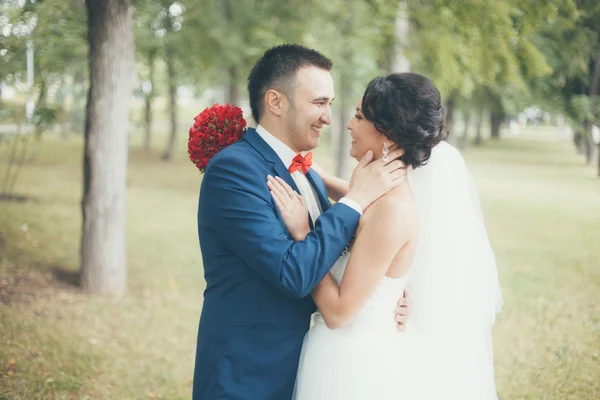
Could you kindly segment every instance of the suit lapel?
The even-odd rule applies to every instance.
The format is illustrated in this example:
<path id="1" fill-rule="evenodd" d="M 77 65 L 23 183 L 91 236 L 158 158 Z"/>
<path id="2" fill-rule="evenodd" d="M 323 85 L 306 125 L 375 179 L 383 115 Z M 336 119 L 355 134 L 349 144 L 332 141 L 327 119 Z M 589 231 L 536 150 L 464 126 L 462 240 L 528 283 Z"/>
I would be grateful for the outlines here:
<path id="1" fill-rule="evenodd" d="M 243 138 L 263 156 L 267 162 L 272 164 L 275 175 L 280 177 L 297 192 L 300 193 L 298 188 L 287 169 L 277 154 L 260 136 L 253 128 L 249 128 Z"/>
<path id="2" fill-rule="evenodd" d="M 288 170 L 277 154 L 260 136 L 254 128 L 249 128 L 243 138 L 263 156 L 267 162 L 271 164 L 274 172 L 274 176 L 278 176 L 284 180 L 290 187 L 298 193 L 300 193 L 300 191 Z M 309 215 L 308 219 L 311 230 L 315 228 L 314 227 L 312 220 Z"/>
<path id="3" fill-rule="evenodd" d="M 323 212 L 325 212 L 330 206 L 324 183 L 321 178 L 313 169 L 309 169 L 309 170 L 306 176 L 315 190 L 318 196 Z"/>

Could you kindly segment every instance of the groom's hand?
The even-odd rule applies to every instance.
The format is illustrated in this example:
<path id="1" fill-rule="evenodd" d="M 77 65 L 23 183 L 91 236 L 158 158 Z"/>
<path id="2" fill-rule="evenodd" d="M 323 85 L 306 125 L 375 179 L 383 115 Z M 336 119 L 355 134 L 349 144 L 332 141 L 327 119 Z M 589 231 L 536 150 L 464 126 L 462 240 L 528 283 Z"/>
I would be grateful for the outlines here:
<path id="1" fill-rule="evenodd" d="M 406 169 L 404 163 L 396 159 L 404 154 L 404 150 L 397 149 L 389 153 L 389 159 L 392 161 L 385 162 L 381 159 L 373 161 L 373 154 L 371 150 L 367 151 L 355 169 L 351 178 L 349 185 L 349 191 L 345 197 L 349 198 L 359 204 L 364 212 L 372 203 L 389 191 L 401 184 L 405 177 Z"/>
<path id="2" fill-rule="evenodd" d="M 412 297 L 410 291 L 408 287 L 406 287 L 404 292 L 404 296 L 398 300 L 396 308 L 394 312 L 398 331 L 402 332 L 406 330 L 406 324 L 410 316 L 412 309 Z"/>

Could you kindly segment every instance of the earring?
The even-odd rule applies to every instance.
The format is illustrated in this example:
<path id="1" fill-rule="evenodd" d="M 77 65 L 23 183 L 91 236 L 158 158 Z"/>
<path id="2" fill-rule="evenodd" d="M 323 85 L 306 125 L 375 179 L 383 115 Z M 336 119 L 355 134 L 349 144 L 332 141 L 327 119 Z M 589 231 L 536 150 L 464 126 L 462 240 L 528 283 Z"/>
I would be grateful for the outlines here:
<path id="1" fill-rule="evenodd" d="M 383 146 L 382 155 L 382 160 L 387 163 L 389 161 L 389 157 L 388 155 L 389 151 L 387 142 L 384 142 Z"/>

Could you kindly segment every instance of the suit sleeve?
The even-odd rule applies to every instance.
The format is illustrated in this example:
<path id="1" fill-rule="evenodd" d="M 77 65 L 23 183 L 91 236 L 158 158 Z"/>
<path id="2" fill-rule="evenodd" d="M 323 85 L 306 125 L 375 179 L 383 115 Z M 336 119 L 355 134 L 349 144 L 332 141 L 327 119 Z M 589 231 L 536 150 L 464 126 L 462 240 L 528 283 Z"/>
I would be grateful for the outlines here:
<path id="1" fill-rule="evenodd" d="M 360 215 L 353 209 L 343 204 L 336 204 L 319 217 L 313 230 L 309 233 L 304 241 L 294 242 L 283 224 L 277 217 L 278 213 L 266 184 L 266 175 L 263 180 L 258 174 L 248 171 L 252 167 L 242 163 L 239 159 L 232 157 L 219 157 L 214 159 L 204 175 L 198 217 L 198 223 L 207 229 L 211 230 L 228 249 L 276 287 L 293 297 L 301 298 L 307 296 L 322 279 L 346 247 L 358 225 Z"/>

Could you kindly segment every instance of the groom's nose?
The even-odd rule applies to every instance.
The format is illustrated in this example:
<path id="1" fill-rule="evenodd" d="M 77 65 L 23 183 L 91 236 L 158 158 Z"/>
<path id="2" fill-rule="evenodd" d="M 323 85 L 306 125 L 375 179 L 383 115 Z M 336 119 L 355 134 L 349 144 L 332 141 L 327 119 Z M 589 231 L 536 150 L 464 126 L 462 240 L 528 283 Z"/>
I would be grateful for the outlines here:
<path id="1" fill-rule="evenodd" d="M 325 124 L 327 125 L 331 125 L 331 110 L 330 106 L 326 106 L 324 111 L 321 117 L 321 121 Z"/>

